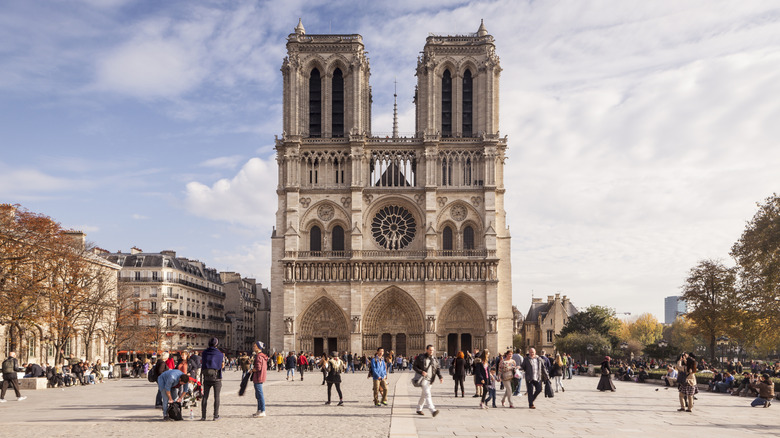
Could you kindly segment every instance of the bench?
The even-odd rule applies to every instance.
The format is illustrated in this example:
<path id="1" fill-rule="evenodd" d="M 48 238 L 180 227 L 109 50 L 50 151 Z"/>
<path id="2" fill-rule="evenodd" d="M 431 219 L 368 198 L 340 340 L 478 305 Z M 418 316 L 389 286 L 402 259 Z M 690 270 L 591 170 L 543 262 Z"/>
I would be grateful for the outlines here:
<path id="1" fill-rule="evenodd" d="M 19 386 L 20 390 L 32 390 L 45 389 L 47 388 L 48 380 L 43 377 L 39 378 L 26 378 L 18 379 Z"/>

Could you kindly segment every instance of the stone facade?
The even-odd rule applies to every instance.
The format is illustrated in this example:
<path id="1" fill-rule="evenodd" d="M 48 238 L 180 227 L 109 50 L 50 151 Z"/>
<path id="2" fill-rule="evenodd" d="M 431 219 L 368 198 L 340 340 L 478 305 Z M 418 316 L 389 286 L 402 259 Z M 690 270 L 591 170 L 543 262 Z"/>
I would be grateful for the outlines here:
<path id="1" fill-rule="evenodd" d="M 240 274 L 233 272 L 220 272 L 226 297 L 225 302 L 226 319 L 230 322 L 231 342 L 224 347 L 231 352 L 252 352 L 252 342 L 259 340 L 268 344 L 270 303 L 268 289 L 264 288 L 252 278 L 242 278 Z"/>
<path id="2" fill-rule="evenodd" d="M 369 66 L 361 35 L 307 35 L 301 23 L 287 39 L 288 54 L 282 66 L 284 88 L 283 135 L 275 141 L 279 173 L 276 224 L 272 238 L 273 256 L 271 287 L 271 347 L 280 350 L 371 352 L 380 345 L 406 355 L 420 353 L 428 343 L 446 352 L 487 348 L 496 351 L 512 345 L 513 319 L 511 296 L 510 234 L 505 223 L 503 171 L 507 141 L 498 135 L 498 83 L 501 70 L 493 39 L 482 25 L 475 34 L 428 37 L 417 68 L 415 137 L 372 137 L 371 132 L 371 89 L 368 82 Z"/>
<path id="3" fill-rule="evenodd" d="M 554 351 L 554 346 L 555 336 L 559 334 L 568 321 L 570 317 L 579 312 L 576 308 L 565 295 L 556 294 L 547 297 L 547 302 L 543 302 L 543 298 L 533 298 L 532 302 L 523 324 L 523 337 L 526 349 L 533 347 L 539 352 L 545 349 L 548 353 Z"/>
<path id="4" fill-rule="evenodd" d="M 134 247 L 130 253 L 108 253 L 101 255 L 106 259 L 122 267 L 118 277 L 120 286 L 132 288 L 132 294 L 147 313 L 144 323 L 160 332 L 150 349 L 161 351 L 166 350 L 179 351 L 187 349 L 201 350 L 206 348 L 211 337 L 218 337 L 221 343 L 228 343 L 228 329 L 224 318 L 225 306 L 225 295 L 219 274 L 213 268 L 209 268 L 199 261 L 176 256 L 175 251 L 163 251 L 159 253 L 146 253 Z M 119 346 L 119 350 L 127 349 L 127 346 Z"/>

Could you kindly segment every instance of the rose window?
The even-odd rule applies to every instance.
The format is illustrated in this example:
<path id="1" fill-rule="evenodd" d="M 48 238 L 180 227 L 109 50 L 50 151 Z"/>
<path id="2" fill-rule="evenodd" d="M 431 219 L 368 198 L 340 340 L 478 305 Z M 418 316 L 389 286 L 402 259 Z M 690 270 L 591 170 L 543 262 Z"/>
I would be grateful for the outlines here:
<path id="1" fill-rule="evenodd" d="M 372 221 L 372 225 L 371 229 L 374 238 L 381 248 L 391 250 L 397 250 L 406 247 L 414 238 L 416 230 L 416 223 L 412 214 L 403 207 L 390 205 L 384 207 L 378 211 Z"/>

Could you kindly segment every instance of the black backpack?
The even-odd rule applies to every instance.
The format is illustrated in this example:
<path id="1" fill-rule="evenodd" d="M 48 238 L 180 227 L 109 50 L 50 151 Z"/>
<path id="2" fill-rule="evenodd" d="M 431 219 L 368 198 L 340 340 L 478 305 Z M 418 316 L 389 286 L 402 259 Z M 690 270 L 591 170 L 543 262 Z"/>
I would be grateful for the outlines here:
<path id="1" fill-rule="evenodd" d="M 148 379 L 148 381 L 152 383 L 156 383 L 158 378 L 157 371 L 157 366 L 154 366 L 150 367 L 147 375 Z"/>
<path id="2" fill-rule="evenodd" d="M 7 374 L 11 374 L 15 373 L 14 361 L 13 358 L 9 357 L 4 361 L 2 363 L 2 372 Z"/>
<path id="3" fill-rule="evenodd" d="M 172 419 L 176 421 L 183 421 L 181 404 L 178 402 L 169 403 L 168 410 L 168 416 Z"/>

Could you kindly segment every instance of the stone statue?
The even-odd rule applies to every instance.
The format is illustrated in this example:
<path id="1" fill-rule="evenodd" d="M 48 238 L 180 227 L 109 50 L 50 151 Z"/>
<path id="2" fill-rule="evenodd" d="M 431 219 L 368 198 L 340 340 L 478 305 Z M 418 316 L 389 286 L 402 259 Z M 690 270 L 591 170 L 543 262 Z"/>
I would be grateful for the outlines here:
<path id="1" fill-rule="evenodd" d="M 427 319 L 427 331 L 430 332 L 434 332 L 435 330 L 435 317 L 433 316 L 428 316 Z"/>
<path id="2" fill-rule="evenodd" d="M 293 318 L 291 317 L 289 317 L 285 319 L 285 334 L 292 334 L 293 332 Z"/>

